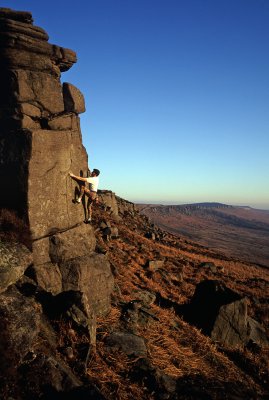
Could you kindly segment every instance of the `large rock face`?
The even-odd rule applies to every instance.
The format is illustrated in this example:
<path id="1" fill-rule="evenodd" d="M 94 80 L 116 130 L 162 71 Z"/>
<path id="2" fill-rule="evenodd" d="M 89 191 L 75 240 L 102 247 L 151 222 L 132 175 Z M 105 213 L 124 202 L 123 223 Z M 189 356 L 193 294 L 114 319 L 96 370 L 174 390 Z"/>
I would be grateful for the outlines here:
<path id="1" fill-rule="evenodd" d="M 86 175 L 87 167 L 87 155 L 82 143 L 78 113 L 85 111 L 84 98 L 80 91 L 71 84 L 64 84 L 64 91 L 60 79 L 61 72 L 69 69 L 76 61 L 76 54 L 72 51 L 48 43 L 48 36 L 44 30 L 33 25 L 31 14 L 18 12 L 7 9 L 0 9 L 0 27 L 1 39 L 0 50 L 1 84 L 0 101 L 0 174 L 2 190 L 0 207 L 16 210 L 28 223 L 34 239 L 38 239 L 56 231 L 69 229 L 82 221 L 84 217 L 83 208 L 75 206 L 71 201 L 76 187 L 68 175 L 71 170 L 76 174 Z"/>
<path id="2" fill-rule="evenodd" d="M 110 297 L 114 284 L 108 258 L 95 252 L 96 240 L 93 227 L 83 223 L 85 212 L 84 203 L 77 205 L 72 201 L 79 190 L 78 184 L 70 178 L 69 172 L 85 177 L 88 169 L 87 155 L 83 145 L 78 114 L 85 111 L 84 97 L 78 89 L 69 83 L 61 84 L 60 78 L 61 72 L 68 70 L 76 60 L 76 55 L 73 51 L 48 43 L 48 35 L 43 29 L 33 25 L 30 12 L 20 12 L 0 8 L 0 88 L 0 170 L 1 190 L 0 209 L 7 209 L 9 214 L 19 216 L 31 234 L 32 251 L 19 244 L 0 242 L 0 379 L 11 385 L 19 378 L 30 384 L 24 384 L 22 398 L 37 398 L 36 393 L 43 392 L 44 385 L 58 393 L 72 390 L 81 384 L 59 353 L 56 345 L 50 346 L 53 329 L 46 321 L 48 316 L 68 318 L 70 323 L 76 323 L 86 328 L 91 344 L 96 342 L 96 315 L 105 315 L 110 309 Z M 45 352 L 42 345 L 43 339 L 46 343 Z"/>
<path id="3" fill-rule="evenodd" d="M 28 219 L 34 240 L 46 236 L 53 232 L 70 228 L 81 222 L 84 216 L 82 207 L 77 207 L 71 202 L 74 195 L 74 184 L 68 175 L 68 171 L 76 171 L 77 175 L 82 167 L 86 168 L 86 156 L 85 151 L 82 145 L 81 135 L 79 130 L 69 130 L 61 131 L 41 130 L 39 129 L 31 132 L 30 140 L 31 140 L 32 151 L 28 166 Z"/>
<path id="4" fill-rule="evenodd" d="M 56 296 L 63 291 L 73 290 L 82 293 L 97 313 L 108 312 L 110 304 L 110 295 L 113 285 L 113 279 L 108 261 L 95 254 L 95 235 L 92 228 L 83 224 L 85 217 L 85 210 L 83 204 L 77 205 L 72 202 L 80 187 L 68 176 L 71 171 L 77 175 L 86 176 L 88 165 L 87 155 L 83 145 L 78 114 L 85 111 L 85 104 L 83 95 L 76 87 L 69 83 L 60 84 L 61 72 L 68 70 L 76 61 L 76 55 L 73 51 L 48 43 L 48 34 L 41 28 L 34 26 L 31 14 L 1 8 L 0 13 L 0 65 L 1 69 L 0 82 L 0 166 L 1 194 L 0 207 L 12 210 L 25 220 L 31 233 L 33 257 L 33 264 L 28 272 L 40 288 Z M 29 262 L 21 263 L 15 268 L 1 269 L 2 276 L 5 271 L 5 279 L 0 286 L 1 290 L 13 283 L 23 274 Z M 70 265 L 74 265 L 79 277 L 74 283 L 74 272 L 70 272 Z"/>

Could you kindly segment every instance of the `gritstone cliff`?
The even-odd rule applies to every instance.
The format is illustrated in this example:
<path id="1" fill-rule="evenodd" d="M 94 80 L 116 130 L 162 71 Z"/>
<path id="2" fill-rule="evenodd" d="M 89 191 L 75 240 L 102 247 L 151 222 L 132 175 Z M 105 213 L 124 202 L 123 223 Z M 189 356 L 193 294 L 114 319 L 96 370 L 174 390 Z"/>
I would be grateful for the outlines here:
<path id="1" fill-rule="evenodd" d="M 108 262 L 102 255 L 94 253 L 95 245 L 95 235 L 91 226 L 83 224 L 84 216 L 82 207 L 76 207 L 72 202 L 77 185 L 67 174 L 71 170 L 86 176 L 87 168 L 87 155 L 83 145 L 80 128 L 79 113 L 86 111 L 82 93 L 72 84 L 60 82 L 61 72 L 66 71 L 76 62 L 76 54 L 71 50 L 48 43 L 48 35 L 43 29 L 33 25 L 32 15 L 28 12 L 19 12 L 8 9 L 0 9 L 0 31 L 1 35 L 0 52 L 1 81 L 0 104 L 0 152 L 1 208 L 10 209 L 17 213 L 29 227 L 32 241 L 33 259 L 31 274 L 42 288 L 54 295 L 71 290 L 82 293 L 86 309 L 92 309 L 98 314 L 106 313 L 110 306 L 109 296 L 113 286 L 113 280 Z"/>

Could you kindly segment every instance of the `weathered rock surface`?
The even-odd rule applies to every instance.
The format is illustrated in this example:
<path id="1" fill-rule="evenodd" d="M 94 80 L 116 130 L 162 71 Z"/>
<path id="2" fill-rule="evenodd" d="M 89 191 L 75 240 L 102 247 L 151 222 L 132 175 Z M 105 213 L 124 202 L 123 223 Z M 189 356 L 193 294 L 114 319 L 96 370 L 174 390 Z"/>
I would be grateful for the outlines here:
<path id="1" fill-rule="evenodd" d="M 73 85 L 69 83 L 64 83 L 63 86 L 63 91 L 64 101 L 65 111 L 67 112 L 82 113 L 86 111 L 85 107 L 85 103 L 83 94 Z"/>
<path id="2" fill-rule="evenodd" d="M 83 256 L 87 256 L 94 251 L 96 244 L 96 240 L 93 228 L 89 224 L 84 224 L 68 230 L 64 232 L 58 233 L 50 237 L 49 249 L 49 253 L 51 261 L 59 264 L 70 259 Z"/>
<path id="3" fill-rule="evenodd" d="M 91 343 L 96 339 L 95 314 L 102 315 L 110 310 L 110 297 L 114 284 L 109 262 L 105 256 L 95 253 L 96 240 L 93 228 L 83 223 L 85 216 L 85 204 L 76 205 L 73 200 L 80 189 L 78 184 L 70 178 L 69 172 L 86 177 L 88 169 L 87 153 L 83 145 L 78 114 L 85 111 L 84 95 L 71 83 L 61 83 L 61 72 L 68 70 L 76 61 L 76 55 L 73 51 L 48 43 L 48 34 L 41 28 L 34 26 L 31 13 L 0 8 L 0 32 L 1 36 L 0 51 L 0 171 L 1 191 L 0 208 L 10 210 L 21 218 L 31 234 L 32 254 L 21 245 L 0 245 L 0 292 L 5 292 L 0 295 L 1 337 L 0 355 L 3 370 L 11 365 L 16 374 L 22 375 L 27 383 L 24 395 L 28 398 L 41 394 L 45 386 L 56 393 L 67 392 L 81 385 L 64 361 L 56 355 L 56 347 L 46 349 L 46 354 L 32 352 L 32 348 L 39 334 L 46 343 L 50 340 L 44 326 L 40 329 L 41 308 L 43 312 L 42 318 L 63 315 L 87 330 Z M 23 360 L 29 351 L 34 358 Z M 18 281 L 16 290 L 12 285 Z M 117 214 L 115 202 L 113 212 Z"/>
<path id="4" fill-rule="evenodd" d="M 33 265 L 27 272 L 30 277 L 35 281 L 39 288 L 53 295 L 56 295 L 62 292 L 63 288 L 62 283 L 62 276 L 58 264 L 52 264 L 51 261 L 43 264 L 37 265 Z"/>
<path id="5" fill-rule="evenodd" d="M 134 203 L 116 196 L 116 198 L 118 206 L 118 210 L 121 215 L 128 214 L 133 216 L 134 215 L 137 213 L 137 209 Z"/>
<path id="6" fill-rule="evenodd" d="M 112 351 L 116 351 L 120 350 L 128 355 L 132 355 L 137 356 L 145 355 L 147 354 L 147 350 L 144 339 L 143 338 L 138 336 L 131 333 L 121 332 L 112 332 L 108 337 L 106 341 L 107 346 L 114 350 Z"/>
<path id="7" fill-rule="evenodd" d="M 145 290 L 137 290 L 132 294 L 136 297 L 134 298 L 141 300 L 142 304 L 147 307 L 152 305 L 155 302 L 156 298 L 156 294 L 152 292 Z"/>
<path id="8" fill-rule="evenodd" d="M 76 205 L 72 203 L 75 193 L 75 185 L 68 175 L 68 172 L 72 170 L 77 172 L 86 165 L 86 153 L 81 141 L 81 134 L 77 131 L 60 131 L 38 130 L 31 133 L 31 140 L 32 152 L 28 167 L 29 174 L 27 198 L 28 196 L 28 213 L 33 239 L 37 239 L 72 227 L 84 220 L 84 214 L 82 205 Z"/>
<path id="9" fill-rule="evenodd" d="M 1 335 L 0 354 L 1 360 L 0 367 L 2 372 L 7 369 L 12 368 L 22 361 L 23 357 L 32 349 L 33 344 L 37 337 L 40 329 L 40 321 L 41 309 L 35 301 L 22 295 L 13 287 L 6 292 L 0 295 L 0 327 Z"/>
<path id="10" fill-rule="evenodd" d="M 60 79 L 61 72 L 70 68 L 76 60 L 76 55 L 73 51 L 48 43 L 48 35 L 43 29 L 33 25 L 31 13 L 23 13 L 7 9 L 0 9 L 0 31 L 2 40 L 0 46 L 1 85 L 0 100 L 0 119 L 1 159 L 0 174 L 3 197 L 1 196 L 0 207 L 15 210 L 27 220 L 34 240 L 55 232 L 68 229 L 80 223 L 84 218 L 83 206 L 77 207 L 71 202 L 77 186 L 68 175 L 70 171 L 87 175 L 87 155 L 82 143 L 78 113 L 85 111 L 84 99 L 80 91 L 71 84 L 65 84 L 63 89 Z M 74 105 L 66 110 L 66 104 L 70 102 Z"/>
<path id="11" fill-rule="evenodd" d="M 250 340 L 261 345 L 268 345 L 268 341 L 264 329 L 259 323 L 248 316 L 247 307 L 248 309 L 248 300 L 226 286 L 221 281 L 207 280 L 197 285 L 195 292 L 186 313 L 187 320 L 203 330 L 203 332 L 211 336 L 214 341 L 219 342 L 225 345 L 233 347 L 241 347 L 247 345 Z"/>
<path id="12" fill-rule="evenodd" d="M 91 225 L 81 224 L 65 231 L 56 233 L 41 239 L 36 240 L 33 242 L 34 264 L 37 265 L 44 264 L 49 262 L 56 263 L 60 263 L 69 259 L 89 254 L 95 249 L 96 243 L 95 235 Z"/>
<path id="13" fill-rule="evenodd" d="M 94 310 L 97 315 L 106 314 L 110 308 L 110 296 L 114 286 L 114 281 L 109 262 L 105 256 L 101 254 L 93 253 L 87 256 L 79 257 L 65 262 L 60 265 L 60 269 L 62 276 L 62 287 L 63 291 L 79 291 L 85 294 L 90 304 L 90 308 Z"/>
<path id="14" fill-rule="evenodd" d="M 30 265 L 33 261 L 33 256 L 31 252 L 23 245 L 19 243 L 14 243 L 4 242 L 0 240 L 0 293 L 4 291 L 11 285 L 17 282 L 18 279 L 23 275 L 25 271 Z"/>
<path id="15" fill-rule="evenodd" d="M 92 228 L 81 223 L 85 217 L 85 204 L 77 205 L 72 201 L 79 190 L 79 185 L 69 177 L 69 172 L 86 177 L 88 167 L 86 150 L 83 146 L 78 114 L 85 111 L 85 103 L 82 93 L 73 85 L 69 83 L 61 84 L 60 78 L 61 72 L 71 67 L 77 58 L 73 51 L 48 43 L 48 35 L 43 29 L 32 25 L 32 14 L 18 12 L 6 9 L 0 9 L 0 31 L 2 39 L 0 46 L 0 65 L 3 69 L 0 78 L 1 87 L 0 100 L 0 175 L 2 191 L 0 206 L 15 210 L 28 224 L 32 235 L 34 265 L 29 272 L 40 288 L 55 295 L 67 290 L 75 290 L 87 293 L 88 301 L 107 311 L 109 307 L 109 297 L 108 290 L 112 288 L 108 262 L 95 256 L 93 252 L 96 245 L 95 236 Z M 18 276 L 9 280 L 12 284 L 25 270 L 17 267 Z M 79 266 L 71 274 L 69 263 Z M 90 292 L 86 287 L 90 278 L 94 279 L 88 284 L 95 289 Z M 114 204 L 113 212 L 116 213 L 115 195 L 110 201 Z M 91 301 L 94 292 L 99 300 Z M 73 279 L 76 272 L 78 276 L 76 283 Z M 104 293 L 105 298 L 104 303 L 100 299 Z M 93 275 L 88 273 L 92 265 Z M 103 286 L 99 291 L 99 283 Z M 69 276 L 64 269 L 69 270 Z M 3 290 L 7 285 L 3 283 Z"/>
<path id="16" fill-rule="evenodd" d="M 118 205 L 115 194 L 111 191 L 107 190 L 98 190 L 98 196 L 100 200 L 100 201 L 104 206 L 105 210 L 109 211 L 110 212 L 112 216 L 117 217 L 118 215 Z"/>
<path id="17" fill-rule="evenodd" d="M 56 394 L 63 392 L 67 392 L 82 385 L 81 381 L 76 377 L 64 361 L 58 358 L 41 353 L 36 355 L 33 360 L 23 365 L 20 370 L 23 379 L 25 383 L 24 388 L 24 394 L 25 398 L 34 398 L 41 388 L 44 390 L 46 398 L 55 398 Z"/>

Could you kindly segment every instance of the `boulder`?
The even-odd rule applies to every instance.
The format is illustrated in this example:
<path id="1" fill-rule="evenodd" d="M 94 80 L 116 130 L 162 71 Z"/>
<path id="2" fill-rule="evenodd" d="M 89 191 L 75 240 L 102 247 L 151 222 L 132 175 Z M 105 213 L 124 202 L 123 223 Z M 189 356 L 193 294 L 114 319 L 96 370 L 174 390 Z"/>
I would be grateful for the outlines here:
<path id="1" fill-rule="evenodd" d="M 213 273 L 216 273 L 217 272 L 217 268 L 215 264 L 212 262 L 203 262 L 201 263 L 200 263 L 199 267 L 205 270 L 209 270 Z"/>
<path id="2" fill-rule="evenodd" d="M 250 341 L 264 347 L 269 344 L 264 328 L 256 321 L 247 315 L 247 308 L 248 300 L 245 298 L 223 306 L 220 309 L 211 334 L 211 338 L 215 341 L 221 342 L 222 344 L 233 347 L 247 345 Z"/>
<path id="3" fill-rule="evenodd" d="M 6 376 L 9 364 L 15 368 L 21 363 L 24 379 L 20 387 L 24 388 L 23 398 L 53 398 L 54 394 L 68 393 L 81 384 L 58 356 L 56 349 L 46 348 L 48 342 L 45 332 L 40 333 L 40 305 L 47 318 L 63 315 L 69 312 L 69 317 L 78 324 L 87 328 L 92 345 L 95 340 L 95 314 L 104 316 L 110 309 L 110 296 L 115 284 L 109 263 L 105 255 L 94 253 L 96 241 L 92 226 L 83 224 L 86 212 L 84 200 L 79 206 L 73 201 L 80 190 L 80 185 L 69 176 L 70 171 L 79 176 L 87 176 L 88 156 L 83 145 L 78 114 L 85 111 L 85 103 L 82 93 L 72 84 L 61 84 L 61 72 L 69 69 L 76 61 L 76 54 L 71 50 L 48 43 L 48 34 L 41 28 L 34 26 L 31 13 L 19 12 L 7 9 L 0 9 L 0 32 L 1 36 L 0 57 L 0 152 L 1 156 L 0 169 L 1 189 L 0 208 L 14 211 L 26 224 L 25 231 L 30 232 L 33 254 L 21 247 L 9 249 L 0 247 L 3 257 L 0 273 L 0 294 L 1 357 L 1 367 Z M 113 193 L 108 201 L 112 207 L 112 214 L 117 216 L 117 204 Z M 41 344 L 36 340 L 39 333 L 42 337 Z M 35 302 L 31 297 L 35 297 L 40 303 Z M 84 392 L 91 393 L 90 389 Z"/>
<path id="4" fill-rule="evenodd" d="M 59 357 L 42 353 L 37 353 L 32 361 L 26 362 L 21 366 L 20 371 L 22 378 L 20 379 L 24 382 L 23 391 L 24 398 L 30 399 L 31 398 L 38 398 L 42 392 L 45 398 L 59 398 L 55 396 L 58 394 L 67 392 L 82 385 L 81 381 L 76 377 L 68 365 L 61 359 Z"/>
<path id="5" fill-rule="evenodd" d="M 54 45 L 48 44 L 48 34 L 41 28 L 33 25 L 31 13 L 9 10 L 2 8 L 0 10 L 0 31 L 2 39 L 1 51 L 2 55 L 0 62 L 3 67 L 28 69 L 36 71 L 46 71 L 53 75 L 59 75 L 61 71 L 67 71 L 76 61 L 76 54 L 71 50 Z M 20 57 L 17 56 L 19 52 Z"/>
<path id="6" fill-rule="evenodd" d="M 21 113 L 31 117 L 40 118 L 41 116 L 41 111 L 39 107 L 32 104 L 28 103 L 25 102 L 20 105 L 21 109 Z"/>
<path id="7" fill-rule="evenodd" d="M 48 127 L 53 130 L 71 130 L 73 127 L 73 123 L 72 116 L 70 115 L 66 115 L 62 116 L 58 116 L 48 121 Z"/>
<path id="8" fill-rule="evenodd" d="M 189 321 L 200 328 L 206 334 L 210 335 L 214 325 L 214 323 L 218 314 L 220 307 L 224 305 L 229 304 L 241 299 L 241 297 L 239 294 L 228 288 L 220 281 L 214 280 L 204 280 L 197 285 L 193 296 L 187 309 L 187 314 L 186 316 Z"/>
<path id="9" fill-rule="evenodd" d="M 178 400 L 182 398 L 183 399 L 181 395 L 182 391 L 178 391 L 177 386 L 177 380 L 176 378 L 165 373 L 165 372 L 153 365 L 149 359 L 145 357 L 139 357 L 133 364 L 130 374 L 134 380 L 139 382 L 148 389 L 149 393 L 155 393 L 154 398 L 162 400 L 169 399 Z M 197 399 L 201 397 L 196 397 Z"/>
<path id="10" fill-rule="evenodd" d="M 121 320 L 123 323 L 124 329 L 130 333 L 136 334 L 138 330 L 138 326 L 145 326 L 157 320 L 159 321 L 158 317 L 153 313 L 151 312 L 149 304 L 146 301 L 135 299 L 129 302 L 121 304 L 122 306 Z"/>
<path id="11" fill-rule="evenodd" d="M 85 112 L 85 104 L 84 97 L 80 90 L 73 85 L 69 83 L 63 83 L 63 89 L 64 107 L 66 112 L 73 112 L 78 114 L 81 113 Z"/>
<path id="12" fill-rule="evenodd" d="M 27 115 L 22 115 L 22 117 L 20 119 L 20 127 L 23 129 L 40 129 L 40 124 L 39 122 L 34 120 L 30 117 Z"/>
<path id="13" fill-rule="evenodd" d="M 111 226 L 111 223 L 108 221 L 104 220 L 99 224 L 99 228 L 101 231 L 104 239 L 109 240 L 112 238 L 113 239 L 117 239 L 119 236 L 119 232 L 117 227 L 115 226 Z"/>
<path id="14" fill-rule="evenodd" d="M 103 239 L 107 240 L 105 241 L 110 241 L 111 237 L 111 228 L 109 227 L 107 227 L 103 229 L 102 232 Z"/>
<path id="15" fill-rule="evenodd" d="M 249 316 L 248 315 L 247 322 L 247 336 L 248 344 L 254 343 L 257 344 L 262 347 L 264 346 L 268 346 L 269 345 L 269 341 L 265 330 L 261 324 L 260 324 L 255 320 Z"/>
<path id="16" fill-rule="evenodd" d="M 27 272 L 28 276 L 31 277 L 38 286 L 38 287 L 47 292 L 51 293 L 52 295 L 56 295 L 62 292 L 62 278 L 60 270 L 57 264 L 53 264 L 50 262 L 38 265 L 33 265 Z"/>
<path id="17" fill-rule="evenodd" d="M 114 332 L 109 335 L 106 340 L 106 345 L 114 351 L 121 351 L 128 355 L 138 356 L 147 355 L 147 350 L 144 339 L 141 337 L 131 333 L 122 332 Z"/>
<path id="18" fill-rule="evenodd" d="M 231 347 L 242 347 L 247 345 L 250 340 L 261 345 L 268 345 L 268 341 L 263 327 L 259 323 L 248 316 L 248 300 L 236 292 L 225 286 L 221 281 L 213 280 L 206 280 L 201 282 L 197 285 L 193 297 L 183 313 L 187 321 L 194 324 L 215 341 Z"/>
<path id="19" fill-rule="evenodd" d="M 21 362 L 26 354 L 31 351 L 39 333 L 40 328 L 41 308 L 33 299 L 21 295 L 15 287 L 11 287 L 8 291 L 0 295 L 0 327 L 1 335 L 0 354 L 1 362 L 0 368 L 7 373 L 9 368 L 13 368 Z"/>
<path id="20" fill-rule="evenodd" d="M 18 21 L 27 23 L 31 23 L 33 22 L 32 15 L 30 12 L 22 11 L 17 11 L 7 8 L 2 8 L 0 9 L 1 13 L 1 18 L 5 18 L 15 20 L 13 21 Z"/>
<path id="21" fill-rule="evenodd" d="M 50 260 L 54 263 L 62 263 L 66 261 L 77 257 L 86 256 L 90 254 L 94 251 L 96 244 L 96 240 L 93 227 L 88 224 L 82 224 L 64 232 L 60 232 L 54 235 L 50 236 L 49 245 L 49 250 Z"/>
<path id="22" fill-rule="evenodd" d="M 27 268 L 32 264 L 33 260 L 33 256 L 31 252 L 23 245 L 19 243 L 8 242 L 4 242 L 0 240 L 0 293 L 5 291 L 9 286 L 17 282 L 24 273 Z"/>
<path id="23" fill-rule="evenodd" d="M 55 263 L 59 263 L 68 259 L 73 258 L 91 253 L 95 248 L 96 244 L 96 240 L 93 228 L 90 224 L 82 224 L 66 231 L 53 234 L 50 236 L 35 240 L 32 245 L 34 261 L 35 266 L 52 262 Z"/>
<path id="24" fill-rule="evenodd" d="M 145 290 L 137 290 L 133 292 L 133 296 L 134 295 L 136 299 L 141 300 L 142 304 L 147 307 L 151 306 L 155 301 L 156 299 L 156 294 L 152 292 Z"/>
<path id="25" fill-rule="evenodd" d="M 110 298 L 114 285 L 114 280 L 109 263 L 105 255 L 93 253 L 91 255 L 80 257 L 61 263 L 60 268 L 62 276 L 62 285 L 63 291 L 78 291 L 83 293 L 87 297 L 90 307 L 94 311 L 96 315 L 102 315 L 107 314 L 110 309 Z"/>
<path id="26" fill-rule="evenodd" d="M 36 72 L 24 70 L 17 70 L 16 75 L 17 85 L 16 100 L 18 103 L 25 102 L 29 102 L 38 105 L 40 109 L 46 111 L 50 114 L 60 113 L 64 111 L 64 105 L 61 84 L 57 78 L 53 76 L 46 73 L 40 72 Z"/>
<path id="27" fill-rule="evenodd" d="M 210 335 L 213 340 L 220 342 L 225 345 L 235 347 L 247 343 L 248 339 L 247 324 L 247 301 L 246 297 L 228 304 L 221 306 L 219 310 L 212 330 Z"/>
<path id="28" fill-rule="evenodd" d="M 106 220 L 102 220 L 99 225 L 100 229 L 102 230 L 108 227 L 111 227 L 111 223 L 110 222 Z"/>
<path id="29" fill-rule="evenodd" d="M 121 320 L 123 323 L 124 327 L 129 333 L 136 334 L 138 326 L 140 310 L 142 306 L 142 302 L 138 300 L 133 300 L 129 302 L 124 304 L 123 304 L 121 316 Z"/>

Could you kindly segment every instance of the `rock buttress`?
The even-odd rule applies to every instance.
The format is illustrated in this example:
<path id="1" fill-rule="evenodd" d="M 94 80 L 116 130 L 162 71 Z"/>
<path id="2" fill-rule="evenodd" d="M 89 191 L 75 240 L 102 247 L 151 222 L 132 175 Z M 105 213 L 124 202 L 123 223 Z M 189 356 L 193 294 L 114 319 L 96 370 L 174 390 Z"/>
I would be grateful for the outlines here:
<path id="1" fill-rule="evenodd" d="M 87 155 L 82 143 L 78 113 L 85 111 L 83 95 L 72 85 L 64 83 L 64 91 L 60 80 L 61 72 L 69 69 L 76 61 L 76 55 L 73 51 L 48 43 L 48 35 L 43 29 L 33 25 L 31 13 L 14 11 L 7 9 L 0 9 L 0 31 L 1 37 L 0 50 L 1 84 L 0 99 L 0 172 L 2 191 L 0 208 L 13 209 L 28 222 L 34 240 L 46 236 L 52 231 L 65 230 L 81 222 L 84 216 L 82 208 L 74 206 L 71 202 L 75 186 L 67 174 L 71 170 L 78 174 L 85 174 L 87 169 Z"/>
<path id="2" fill-rule="evenodd" d="M 62 72 L 68 70 L 77 60 L 75 52 L 49 43 L 47 33 L 41 28 L 34 25 L 31 13 L 0 8 L 0 66 L 1 70 L 0 81 L 0 167 L 1 193 L 0 208 L 11 209 L 25 221 L 31 233 L 33 256 L 33 263 L 30 273 L 39 287 L 53 295 L 72 290 L 82 293 L 85 308 L 101 314 L 108 311 L 110 306 L 110 294 L 113 287 L 113 279 L 108 261 L 94 252 L 96 241 L 93 227 L 82 224 L 85 217 L 83 205 L 75 205 L 72 201 L 79 186 L 67 175 L 71 171 L 77 175 L 86 176 L 88 165 L 87 153 L 82 143 L 79 114 L 85 111 L 85 104 L 83 94 L 76 87 L 69 83 L 61 84 L 60 77 Z M 72 274 L 66 273 L 70 265 L 70 259 L 77 266 L 78 276 L 87 276 L 86 280 L 77 279 L 75 283 Z M 87 287 L 87 279 L 90 286 L 98 289 L 91 295 Z"/>

